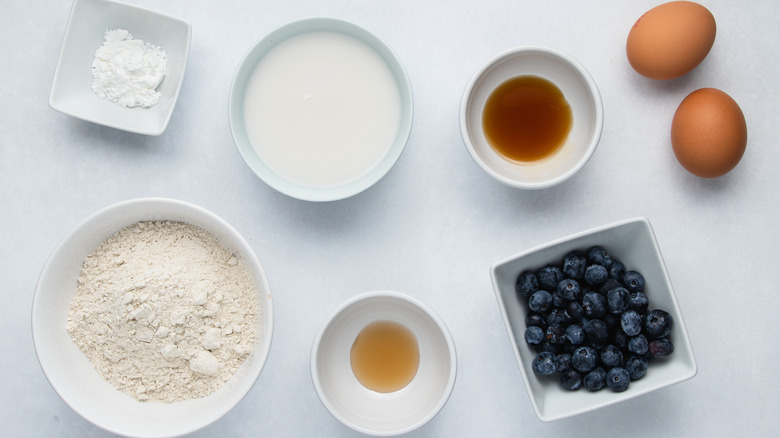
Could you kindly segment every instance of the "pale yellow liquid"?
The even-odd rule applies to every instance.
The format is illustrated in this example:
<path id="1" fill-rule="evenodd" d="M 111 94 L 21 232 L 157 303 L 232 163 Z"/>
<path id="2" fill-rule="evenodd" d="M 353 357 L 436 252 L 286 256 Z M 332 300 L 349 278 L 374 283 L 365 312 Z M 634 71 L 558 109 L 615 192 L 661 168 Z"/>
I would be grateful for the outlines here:
<path id="1" fill-rule="evenodd" d="M 405 387 L 414 379 L 419 367 L 419 350 L 417 340 L 413 333 L 406 327 L 401 324 L 391 321 L 377 321 L 366 326 L 356 338 L 351 348 L 350 357 L 353 373 L 361 384 L 371 390 L 382 393 L 388 393 L 397 391 Z"/>

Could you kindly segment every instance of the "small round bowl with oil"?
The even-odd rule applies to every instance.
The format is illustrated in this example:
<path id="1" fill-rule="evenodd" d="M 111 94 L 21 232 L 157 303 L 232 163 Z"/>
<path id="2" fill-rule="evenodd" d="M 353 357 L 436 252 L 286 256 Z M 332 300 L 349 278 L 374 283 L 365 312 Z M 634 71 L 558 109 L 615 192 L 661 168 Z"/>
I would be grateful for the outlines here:
<path id="1" fill-rule="evenodd" d="M 478 69 L 467 85 L 460 105 L 460 130 L 465 145 L 473 160 L 488 174 L 508 186 L 525 189 L 540 189 L 554 186 L 567 180 L 584 166 L 593 154 L 600 139 L 603 123 L 603 106 L 598 88 L 586 69 L 577 61 L 568 55 L 553 49 L 541 47 L 521 47 L 504 52 L 491 59 Z M 564 129 L 562 140 L 545 155 L 531 159 L 519 159 L 501 152 L 496 140 L 486 130 L 488 120 L 486 110 L 491 97 L 510 81 L 519 78 L 539 79 L 552 85 L 562 96 L 570 111 L 570 122 Z M 526 123 L 532 131 L 544 129 L 542 124 L 518 119 L 518 123 Z M 537 132 L 529 132 L 528 135 L 537 136 Z"/>
<path id="2" fill-rule="evenodd" d="M 328 316 L 316 334 L 311 353 L 311 371 L 314 387 L 325 408 L 339 421 L 352 429 L 369 435 L 388 436 L 403 434 L 416 429 L 430 421 L 444 406 L 450 395 L 455 383 L 457 363 L 454 343 L 448 330 L 441 318 L 425 304 L 407 295 L 390 291 L 374 291 L 359 295 L 343 303 Z M 394 345 L 386 348 L 399 348 L 389 355 L 403 357 L 417 367 L 408 381 L 394 373 L 392 369 L 379 370 L 367 379 L 360 369 L 360 354 L 383 354 L 375 348 L 360 352 L 367 342 L 382 342 L 376 335 L 367 332 L 381 324 L 389 324 L 412 336 L 412 342 L 417 353 L 416 357 L 407 357 L 403 346 Z M 386 336 L 394 336 L 389 331 Z M 401 364 L 398 368 L 408 368 Z"/>

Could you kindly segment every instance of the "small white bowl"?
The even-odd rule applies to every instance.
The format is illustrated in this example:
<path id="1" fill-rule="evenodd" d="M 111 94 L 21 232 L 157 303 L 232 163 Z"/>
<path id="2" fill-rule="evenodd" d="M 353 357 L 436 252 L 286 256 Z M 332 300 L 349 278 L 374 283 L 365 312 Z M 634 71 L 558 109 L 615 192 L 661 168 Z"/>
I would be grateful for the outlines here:
<path id="1" fill-rule="evenodd" d="M 239 151 L 245 161 L 257 176 L 272 188 L 291 197 L 309 201 L 331 201 L 343 199 L 362 192 L 376 183 L 392 168 L 404 149 L 410 134 L 413 116 L 413 98 L 409 79 L 399 59 L 389 47 L 375 35 L 353 23 L 331 18 L 308 18 L 286 24 L 269 33 L 253 45 L 239 64 L 231 85 L 229 99 L 229 118 L 232 135 Z M 357 178 L 336 186 L 318 187 L 291 180 L 272 168 L 253 146 L 248 134 L 244 116 L 247 86 L 253 73 L 260 62 L 277 46 L 291 38 L 313 32 L 334 32 L 352 37 L 364 43 L 378 54 L 385 62 L 393 76 L 399 91 L 401 112 L 399 126 L 393 142 L 388 151 L 379 161 Z"/>
<path id="2" fill-rule="evenodd" d="M 188 56 L 191 36 L 191 26 L 187 22 L 149 10 L 109 0 L 74 0 L 57 64 L 49 102 L 51 109 L 91 122 L 130 132 L 148 135 L 160 135 L 165 131 L 176 103 L 182 84 Z M 167 72 L 157 89 L 161 94 L 159 102 L 148 108 L 137 107 L 127 108 L 98 96 L 93 92 L 91 68 L 96 50 L 103 44 L 105 31 L 114 29 L 125 29 L 136 39 L 161 47 L 167 54 Z"/>
<path id="3" fill-rule="evenodd" d="M 95 425 L 116 434 L 135 437 L 163 437 L 183 435 L 200 429 L 219 419 L 237 405 L 253 386 L 264 366 L 270 350 L 273 327 L 273 310 L 269 285 L 261 265 L 251 248 L 236 230 L 214 214 L 197 206 L 180 201 L 160 198 L 146 198 L 118 203 L 96 212 L 85 220 L 61 242 L 51 255 L 43 268 L 34 294 L 32 308 L 32 331 L 35 350 L 44 373 L 55 391 L 74 411 Z M 246 261 L 257 283 L 260 308 L 256 339 L 253 350 L 241 365 L 233 377 L 218 390 L 205 397 L 173 403 L 141 402 L 116 389 L 99 375 L 89 360 L 70 338 L 65 328 L 72 299 L 76 293 L 78 277 L 85 257 L 118 230 L 135 223 L 150 220 L 164 220 L 181 221 L 203 228 Z"/>
<path id="4" fill-rule="evenodd" d="M 485 172 L 508 186 L 526 189 L 538 189 L 550 187 L 561 183 L 573 175 L 587 163 L 597 147 L 603 126 L 603 110 L 601 98 L 596 84 L 582 65 L 568 55 L 552 49 L 540 47 L 524 47 L 507 51 L 490 60 L 478 70 L 467 85 L 460 105 L 460 129 L 465 146 L 473 159 Z M 562 91 L 572 110 L 572 128 L 566 141 L 555 154 L 540 160 L 526 163 L 513 161 L 502 156 L 490 145 L 483 132 L 482 116 L 485 103 L 490 95 L 499 85 L 512 78 L 526 75 L 542 77 L 553 83 Z"/>
<path id="5" fill-rule="evenodd" d="M 422 302 L 403 294 L 387 291 L 377 291 L 363 294 L 350 299 L 335 310 L 325 321 L 316 334 L 311 353 L 311 372 L 314 386 L 320 399 L 329 412 L 346 426 L 363 433 L 379 436 L 389 436 L 409 432 L 425 424 L 439 412 L 447 401 L 455 383 L 457 362 L 454 344 L 449 332 L 441 318 Z M 418 372 L 412 381 L 401 390 L 390 393 L 378 393 L 364 387 L 353 374 L 350 363 L 350 349 L 356 337 L 366 325 L 379 320 L 388 320 L 398 322 L 412 331 L 417 339 L 420 355 Z"/>
<path id="6" fill-rule="evenodd" d="M 533 408 L 540 420 L 547 422 L 587 412 L 633 398 L 664 387 L 690 379 L 697 373 L 697 366 L 683 318 L 654 234 L 649 222 L 643 218 L 635 218 L 581 232 L 528 250 L 497 263 L 491 269 L 491 277 L 498 304 Z M 651 360 L 647 372 L 643 378 L 631 382 L 628 389 L 617 394 L 605 388 L 597 392 L 590 392 L 585 390 L 567 391 L 561 388 L 556 379 L 541 379 L 532 371 L 532 362 L 536 354 L 524 340 L 527 303 L 518 299 L 515 287 L 518 275 L 523 271 L 540 269 L 546 265 L 559 263 L 572 250 L 585 250 L 595 245 L 603 246 L 614 258 L 625 264 L 626 268 L 638 270 L 645 277 L 645 288 L 651 308 L 660 308 L 670 313 L 673 319 L 671 339 L 675 347 L 673 354 L 665 360 Z"/>

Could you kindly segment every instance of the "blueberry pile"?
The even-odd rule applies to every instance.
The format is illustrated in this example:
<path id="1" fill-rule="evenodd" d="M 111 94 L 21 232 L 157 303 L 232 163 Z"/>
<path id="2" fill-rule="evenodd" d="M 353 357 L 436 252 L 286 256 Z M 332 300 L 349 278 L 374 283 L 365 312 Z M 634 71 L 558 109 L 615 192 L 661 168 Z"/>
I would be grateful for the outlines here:
<path id="1" fill-rule="evenodd" d="M 626 391 L 630 382 L 641 378 L 646 374 L 649 360 L 667 358 L 675 349 L 669 338 L 673 317 L 662 309 L 648 310 L 649 302 L 644 290 L 644 278 L 638 271 L 626 269 L 623 263 L 613 258 L 602 246 L 595 246 L 585 251 L 573 251 L 565 256 L 560 265 L 548 265 L 536 271 L 524 271 L 517 277 L 516 290 L 519 298 L 527 303 L 525 341 L 538 351 L 531 367 L 537 375 L 546 376 L 558 374 L 563 389 L 574 390 L 582 387 L 592 392 L 606 387 L 616 392 Z"/>

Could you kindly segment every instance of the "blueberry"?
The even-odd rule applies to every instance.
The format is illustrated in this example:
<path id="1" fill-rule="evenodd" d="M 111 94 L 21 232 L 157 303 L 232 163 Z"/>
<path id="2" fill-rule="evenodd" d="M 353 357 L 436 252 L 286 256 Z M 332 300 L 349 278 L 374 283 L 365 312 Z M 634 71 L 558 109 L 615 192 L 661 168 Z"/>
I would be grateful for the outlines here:
<path id="1" fill-rule="evenodd" d="M 648 312 L 644 322 L 645 333 L 649 339 L 659 338 L 667 336 L 671 332 L 672 318 L 666 311 L 659 309 L 655 309 Z"/>
<path id="2" fill-rule="evenodd" d="M 648 300 L 647 295 L 643 292 L 631 292 L 629 300 L 629 309 L 631 309 L 641 313 L 646 311 L 648 307 Z"/>
<path id="3" fill-rule="evenodd" d="M 644 278 L 641 273 L 634 270 L 629 270 L 624 273 L 621 278 L 624 285 L 630 292 L 642 292 L 644 288 Z"/>
<path id="4" fill-rule="evenodd" d="M 628 303 L 630 296 L 628 290 L 622 287 L 618 287 L 608 292 L 607 297 L 607 305 L 610 312 L 614 314 L 619 314 L 628 308 Z"/>
<path id="5" fill-rule="evenodd" d="M 566 339 L 573 345 L 578 345 L 582 344 L 585 340 L 585 334 L 584 330 L 581 325 L 575 324 L 571 324 L 566 329 Z"/>
<path id="6" fill-rule="evenodd" d="M 628 351 L 637 355 L 641 356 L 648 352 L 649 344 L 645 336 L 640 334 L 629 339 L 627 347 Z"/>
<path id="7" fill-rule="evenodd" d="M 539 288 L 549 290 L 554 290 L 559 282 L 564 279 L 563 273 L 560 268 L 556 267 L 557 266 L 548 265 L 539 270 L 537 275 L 539 280 Z"/>
<path id="8" fill-rule="evenodd" d="M 628 388 L 630 380 L 630 376 L 627 370 L 623 368 L 619 367 L 615 367 L 610 369 L 606 374 L 606 384 L 612 391 L 616 392 L 620 392 L 624 391 Z"/>
<path id="9" fill-rule="evenodd" d="M 625 350 L 628 346 L 629 338 L 622 329 L 617 329 L 612 332 L 610 339 L 613 344 L 620 348 Z"/>
<path id="10" fill-rule="evenodd" d="M 600 265 L 591 265 L 586 268 L 584 275 L 585 282 L 592 286 L 594 286 L 604 283 L 608 278 L 608 274 L 607 270 L 604 266 Z"/>
<path id="11" fill-rule="evenodd" d="M 575 279 L 567 278 L 558 283 L 556 290 L 563 298 L 567 300 L 572 301 L 578 300 L 581 295 L 581 289 L 579 284 Z"/>
<path id="12" fill-rule="evenodd" d="M 563 260 L 562 270 L 565 277 L 581 280 L 584 276 L 587 265 L 587 261 L 584 255 L 577 250 L 566 255 Z"/>
<path id="13" fill-rule="evenodd" d="M 566 340 L 566 330 L 563 326 L 555 324 L 556 325 L 549 325 L 547 328 L 545 337 L 548 342 L 552 344 L 563 344 Z"/>
<path id="14" fill-rule="evenodd" d="M 560 373 L 566 372 L 571 369 L 571 355 L 568 353 L 561 353 L 556 356 L 556 371 Z"/>
<path id="15" fill-rule="evenodd" d="M 601 295 L 595 292 L 588 292 L 583 296 L 582 305 L 585 317 L 590 318 L 598 318 L 603 316 L 607 310 L 607 303 L 605 298 Z"/>
<path id="16" fill-rule="evenodd" d="M 582 377 L 580 373 L 573 369 L 567 371 L 562 373 L 560 377 L 560 383 L 562 388 L 568 390 L 576 390 L 582 386 Z"/>
<path id="17" fill-rule="evenodd" d="M 541 343 L 545 338 L 545 331 L 541 328 L 537 326 L 529 326 L 526 330 L 524 336 L 527 343 L 534 345 Z"/>
<path id="18" fill-rule="evenodd" d="M 627 310 L 621 314 L 620 319 L 621 327 L 625 333 L 629 336 L 635 336 L 641 333 L 642 327 L 642 319 L 639 313 L 633 310 Z"/>
<path id="19" fill-rule="evenodd" d="M 558 308 L 554 308 L 550 310 L 546 317 L 546 321 L 549 328 L 550 325 L 559 325 L 568 324 L 569 318 L 564 309 Z"/>
<path id="20" fill-rule="evenodd" d="M 661 338 L 659 339 L 655 339 L 649 342 L 648 349 L 650 355 L 654 358 L 665 358 L 671 355 L 674 350 L 674 346 L 668 338 Z"/>
<path id="21" fill-rule="evenodd" d="M 538 290 L 531 295 L 528 302 L 529 307 L 533 312 L 542 313 L 549 309 L 552 303 L 552 297 L 550 293 L 545 290 Z"/>
<path id="22" fill-rule="evenodd" d="M 518 277 L 515 285 L 516 291 L 522 297 L 527 299 L 532 294 L 539 289 L 539 280 L 535 272 L 528 271 L 523 271 Z"/>
<path id="23" fill-rule="evenodd" d="M 547 325 L 545 316 L 537 313 L 533 313 L 529 312 L 526 316 L 525 322 L 527 327 L 533 326 L 537 326 L 543 329 L 546 329 Z"/>
<path id="24" fill-rule="evenodd" d="M 532 364 L 532 368 L 535 373 L 541 375 L 550 375 L 554 373 L 556 369 L 555 356 L 552 352 L 545 351 L 537 354 Z"/>
<path id="25" fill-rule="evenodd" d="M 560 308 L 564 307 L 566 302 L 564 300 L 560 293 L 556 292 L 558 291 L 553 291 L 552 293 L 551 291 L 552 302 L 552 306 L 556 308 Z"/>
<path id="26" fill-rule="evenodd" d="M 586 335 L 586 339 L 596 344 L 605 344 L 609 339 L 609 330 L 605 322 L 599 319 L 591 319 L 583 323 L 583 329 Z"/>
<path id="27" fill-rule="evenodd" d="M 606 373 L 604 369 L 600 367 L 595 368 L 583 377 L 583 385 L 587 391 L 597 391 L 601 389 L 605 386 Z"/>
<path id="28" fill-rule="evenodd" d="M 598 357 L 598 353 L 593 348 L 586 346 L 579 346 L 572 354 L 572 366 L 575 370 L 586 373 L 594 369 L 596 365 Z"/>
<path id="29" fill-rule="evenodd" d="M 553 344 L 547 341 L 545 335 L 545 339 L 540 344 L 536 345 L 536 353 L 549 352 L 555 354 L 559 353 L 559 344 Z"/>
<path id="30" fill-rule="evenodd" d="M 610 266 L 612 263 L 611 257 L 607 251 L 602 247 L 600 246 L 594 246 L 589 248 L 587 252 L 587 257 L 588 261 L 592 264 L 597 264 L 606 267 Z"/>
<path id="31" fill-rule="evenodd" d="M 625 267 L 623 263 L 617 260 L 613 259 L 612 264 L 608 267 L 609 277 L 617 280 L 621 279 L 623 274 L 625 271 Z"/>
<path id="32" fill-rule="evenodd" d="M 571 301 L 573 302 L 568 303 L 565 309 L 565 314 L 569 322 L 577 323 L 581 321 L 584 313 L 582 306 L 577 302 Z"/>
<path id="33" fill-rule="evenodd" d="M 622 286 L 622 282 L 621 284 L 617 279 L 609 278 L 601 284 L 598 289 L 598 292 L 602 295 L 606 297 L 607 293 L 611 290 Z"/>
<path id="34" fill-rule="evenodd" d="M 613 345 L 608 345 L 602 349 L 600 353 L 600 357 L 601 361 L 605 366 L 610 368 L 615 367 L 619 367 L 623 365 L 623 355 L 620 349 Z"/>
<path id="35" fill-rule="evenodd" d="M 606 323 L 608 328 L 610 328 L 610 330 L 614 329 L 620 326 L 620 315 L 613 314 L 611 313 L 606 313 L 602 318 L 602 320 Z"/>
<path id="36" fill-rule="evenodd" d="M 626 362 L 625 368 L 628 372 L 631 380 L 637 380 L 642 378 L 646 373 L 648 366 L 648 362 L 645 358 L 638 356 L 631 356 Z"/>

